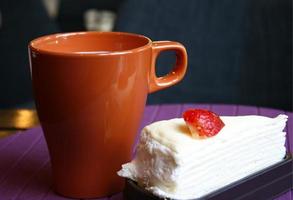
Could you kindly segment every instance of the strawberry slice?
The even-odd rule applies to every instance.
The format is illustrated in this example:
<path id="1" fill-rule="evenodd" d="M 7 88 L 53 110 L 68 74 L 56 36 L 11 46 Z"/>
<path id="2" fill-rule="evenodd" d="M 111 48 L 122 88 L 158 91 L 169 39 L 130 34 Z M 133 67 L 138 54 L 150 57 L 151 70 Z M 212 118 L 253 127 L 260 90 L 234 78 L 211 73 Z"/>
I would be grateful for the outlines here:
<path id="1" fill-rule="evenodd" d="M 218 115 L 210 111 L 201 109 L 189 109 L 183 113 L 183 117 L 191 133 L 192 137 L 211 137 L 217 134 L 225 125 Z"/>

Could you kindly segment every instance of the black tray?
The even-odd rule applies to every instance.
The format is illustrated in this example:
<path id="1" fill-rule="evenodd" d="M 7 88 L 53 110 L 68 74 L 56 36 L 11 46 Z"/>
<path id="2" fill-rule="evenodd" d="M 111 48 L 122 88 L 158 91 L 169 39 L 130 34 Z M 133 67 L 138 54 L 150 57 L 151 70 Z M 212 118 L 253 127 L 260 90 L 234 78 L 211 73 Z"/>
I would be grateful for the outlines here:
<path id="1" fill-rule="evenodd" d="M 233 199 L 246 200 L 250 199 L 253 200 L 272 199 L 277 196 L 283 193 L 292 189 L 293 175 L 293 170 L 292 172 L 293 164 L 292 155 L 287 154 L 284 160 L 274 165 L 249 176 L 242 179 L 232 184 L 228 185 L 205 196 L 197 199 L 218 200 L 228 200 Z M 151 193 L 140 187 L 133 180 L 126 179 L 126 182 L 123 194 L 125 200 L 158 200 L 162 199 L 151 194 Z"/>

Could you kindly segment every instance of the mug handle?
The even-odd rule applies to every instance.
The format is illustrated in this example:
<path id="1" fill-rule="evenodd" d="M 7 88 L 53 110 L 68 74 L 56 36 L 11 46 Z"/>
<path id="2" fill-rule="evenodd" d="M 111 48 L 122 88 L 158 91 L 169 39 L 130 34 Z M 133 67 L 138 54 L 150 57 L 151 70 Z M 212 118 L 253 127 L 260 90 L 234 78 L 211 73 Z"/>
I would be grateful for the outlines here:
<path id="1" fill-rule="evenodd" d="M 185 74 L 187 67 L 187 53 L 185 47 L 181 44 L 177 42 L 169 41 L 157 41 L 152 43 L 152 65 L 150 70 L 149 81 L 149 93 L 151 93 L 171 86 L 177 83 L 181 80 L 182 80 Z M 166 75 L 161 77 L 157 77 L 155 72 L 156 64 L 156 60 L 159 54 L 163 51 L 168 51 L 166 50 L 171 50 L 175 51 L 176 55 L 176 63 L 174 69 Z"/>

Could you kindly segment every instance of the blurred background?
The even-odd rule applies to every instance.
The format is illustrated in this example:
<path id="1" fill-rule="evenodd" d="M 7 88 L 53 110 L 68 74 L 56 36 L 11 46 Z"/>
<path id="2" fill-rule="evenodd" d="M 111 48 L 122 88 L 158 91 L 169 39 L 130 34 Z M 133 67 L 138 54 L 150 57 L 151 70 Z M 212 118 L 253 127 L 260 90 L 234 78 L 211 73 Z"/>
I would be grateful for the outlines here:
<path id="1" fill-rule="evenodd" d="M 188 72 L 184 80 L 174 87 L 149 95 L 147 104 L 178 103 L 218 103 L 251 105 L 269 107 L 292 111 L 292 0 L 140 0 L 0 0 L 0 108 L 7 116 L 7 109 L 24 108 L 34 108 L 27 52 L 27 45 L 29 41 L 39 36 L 52 33 L 89 30 L 96 31 L 122 31 L 143 34 L 154 40 L 173 40 L 181 42 L 186 46 L 189 56 Z M 175 55 L 171 52 L 166 52 L 161 54 L 157 64 L 157 74 L 162 75 L 168 72 L 175 62 Z"/>

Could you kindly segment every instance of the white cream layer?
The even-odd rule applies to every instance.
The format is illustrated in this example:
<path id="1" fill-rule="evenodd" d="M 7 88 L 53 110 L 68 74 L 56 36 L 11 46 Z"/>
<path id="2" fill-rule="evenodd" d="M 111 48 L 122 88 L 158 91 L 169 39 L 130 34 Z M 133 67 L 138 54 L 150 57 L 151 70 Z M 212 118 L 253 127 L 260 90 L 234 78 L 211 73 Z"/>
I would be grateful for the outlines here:
<path id="1" fill-rule="evenodd" d="M 181 199 L 199 198 L 218 189 L 278 162 L 284 158 L 286 151 L 284 146 L 285 142 L 285 132 L 283 132 L 287 119 L 287 115 L 280 115 L 275 118 L 271 118 L 251 115 L 252 116 L 225 117 L 221 117 L 226 126 L 215 136 L 207 139 L 194 139 L 190 137 L 188 129 L 183 119 L 174 119 L 156 122 L 145 127 L 142 131 L 140 140 L 136 150 L 136 156 L 130 163 L 124 164 L 118 174 L 136 181 L 148 190 L 159 196 Z"/>

